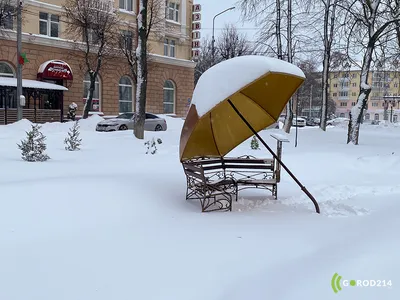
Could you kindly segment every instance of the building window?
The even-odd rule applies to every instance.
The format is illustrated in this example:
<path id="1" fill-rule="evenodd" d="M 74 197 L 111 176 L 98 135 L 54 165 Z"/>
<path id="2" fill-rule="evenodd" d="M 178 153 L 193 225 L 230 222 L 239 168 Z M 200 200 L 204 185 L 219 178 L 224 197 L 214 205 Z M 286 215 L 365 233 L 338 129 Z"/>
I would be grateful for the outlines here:
<path id="1" fill-rule="evenodd" d="M 165 4 L 165 12 L 166 18 L 167 20 L 171 20 L 177 22 L 179 22 L 179 4 L 177 3 L 171 2 L 167 0 Z"/>
<path id="2" fill-rule="evenodd" d="M 173 114 L 175 111 L 175 87 L 174 83 L 170 80 L 166 80 L 164 84 L 163 93 L 164 94 L 163 101 L 164 113 L 169 114 Z"/>
<path id="3" fill-rule="evenodd" d="M 133 0 L 119 0 L 119 8 L 127 11 L 132 11 L 133 9 Z"/>
<path id="4" fill-rule="evenodd" d="M 394 83 L 394 87 L 397 88 L 398 87 L 398 83 L 396 83 L 398 82 Z"/>
<path id="5" fill-rule="evenodd" d="M 356 102 L 352 102 L 352 106 L 355 106 Z"/>
<path id="6" fill-rule="evenodd" d="M 378 107 L 378 103 L 377 102 L 373 102 L 372 105 L 372 107 Z"/>
<path id="7" fill-rule="evenodd" d="M 348 92 L 346 91 L 340 91 L 339 94 L 340 97 L 348 97 Z"/>
<path id="8" fill-rule="evenodd" d="M 0 77 L 11 77 L 11 78 L 15 77 L 15 73 L 13 69 L 8 63 L 4 62 L 0 62 Z"/>
<path id="9" fill-rule="evenodd" d="M 355 78 L 356 74 L 354 72 L 351 76 L 351 78 Z"/>
<path id="10" fill-rule="evenodd" d="M 8 29 L 12 30 L 13 28 L 13 13 L 15 12 L 15 8 L 14 8 L 11 6 L 6 4 L 7 2 L 6 3 L 2 2 L 2 7 L 0 7 L 4 10 L 0 12 L 0 28 Z"/>
<path id="11" fill-rule="evenodd" d="M 398 116 L 397 115 L 393 115 L 393 122 L 396 123 L 398 122 Z"/>
<path id="12" fill-rule="evenodd" d="M 119 112 L 121 113 L 128 112 L 132 112 L 133 92 L 133 87 L 131 79 L 127 76 L 124 76 L 120 79 L 119 84 Z"/>
<path id="13" fill-rule="evenodd" d="M 374 117 L 375 121 L 379 121 L 379 114 L 375 114 Z"/>
<path id="14" fill-rule="evenodd" d="M 39 19 L 39 32 L 41 35 L 45 35 L 53 37 L 58 37 L 59 35 L 59 17 L 60 16 L 47 13 L 41 12 L 39 14 L 40 21 Z"/>
<path id="15" fill-rule="evenodd" d="M 344 87 L 348 87 L 349 86 L 349 82 L 345 81 L 347 82 L 341 82 L 341 87 L 343 88 Z"/>
<path id="16" fill-rule="evenodd" d="M 128 52 L 132 51 L 133 45 L 133 35 L 132 31 L 127 31 L 125 30 L 121 32 L 121 44 L 122 48 L 126 50 Z"/>
<path id="17" fill-rule="evenodd" d="M 332 94 L 334 98 L 335 97 L 337 96 L 337 93 L 336 92 Z"/>
<path id="18" fill-rule="evenodd" d="M 347 102 L 340 102 L 340 106 L 343 107 L 347 107 Z"/>
<path id="19" fill-rule="evenodd" d="M 101 101 L 100 88 L 100 82 L 98 77 L 97 75 L 95 82 L 95 88 L 92 99 L 92 108 L 89 110 L 99 112 L 101 108 L 100 105 Z M 83 99 L 83 103 L 85 103 L 87 98 L 90 86 L 90 77 L 88 73 L 85 76 L 83 83 L 84 87 Z"/>
<path id="20" fill-rule="evenodd" d="M 352 83 L 352 86 L 355 87 L 358 85 L 356 83 Z"/>
<path id="21" fill-rule="evenodd" d="M 357 95 L 356 92 L 352 92 L 352 96 L 356 96 Z"/>
<path id="22" fill-rule="evenodd" d="M 340 117 L 343 118 L 345 117 L 345 113 L 340 113 Z"/>
<path id="23" fill-rule="evenodd" d="M 365 120 L 370 120 L 370 115 L 371 114 L 367 113 L 365 115 Z"/>
<path id="24" fill-rule="evenodd" d="M 166 38 L 164 41 L 164 56 L 175 57 L 175 40 L 170 39 Z"/>
<path id="25" fill-rule="evenodd" d="M 337 87 L 337 84 L 336 83 L 332 86 Z"/>

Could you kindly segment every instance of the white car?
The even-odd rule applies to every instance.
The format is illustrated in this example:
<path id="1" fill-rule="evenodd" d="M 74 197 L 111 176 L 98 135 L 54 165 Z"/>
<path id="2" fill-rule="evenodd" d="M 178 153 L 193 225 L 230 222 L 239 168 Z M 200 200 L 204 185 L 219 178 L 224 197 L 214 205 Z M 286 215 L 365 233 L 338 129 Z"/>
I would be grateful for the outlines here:
<path id="1" fill-rule="evenodd" d="M 306 119 L 299 117 L 294 117 L 292 123 L 293 126 L 301 127 L 305 127 L 306 125 Z"/>
<path id="2" fill-rule="evenodd" d="M 104 120 L 98 123 L 96 127 L 96 131 L 113 131 L 133 129 L 134 121 L 134 113 L 124 113 L 115 118 Z M 144 128 L 147 131 L 163 131 L 167 130 L 167 125 L 166 120 L 156 115 L 150 113 L 146 113 L 146 116 Z"/>
<path id="3" fill-rule="evenodd" d="M 340 117 L 330 120 L 327 121 L 327 125 L 334 126 L 336 126 L 340 124 L 348 124 L 349 120 L 348 118 Z"/>

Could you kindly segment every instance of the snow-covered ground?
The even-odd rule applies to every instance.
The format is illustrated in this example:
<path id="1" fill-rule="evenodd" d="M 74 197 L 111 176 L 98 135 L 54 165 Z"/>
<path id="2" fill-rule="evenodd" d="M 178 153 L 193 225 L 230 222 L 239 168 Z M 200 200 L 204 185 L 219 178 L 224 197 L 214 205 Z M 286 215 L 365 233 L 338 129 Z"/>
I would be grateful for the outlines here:
<path id="1" fill-rule="evenodd" d="M 63 141 L 71 124 L 45 124 L 42 128 L 47 137 L 49 161 L 35 164 L 22 161 L 16 145 L 24 136 L 31 124 L 26 120 L 0 127 L 0 292 L 0 300 L 130 300 L 135 299 L 162 300 L 369 299 L 400 299 L 400 127 L 366 126 L 362 128 L 359 146 L 346 145 L 345 128 L 331 128 L 325 133 L 315 128 L 300 128 L 298 148 L 294 147 L 294 129 L 290 137 L 291 142 L 284 145 L 283 160 L 320 203 L 322 215 L 315 214 L 312 204 L 285 171 L 278 192 L 279 200 L 274 200 L 265 191 L 249 190 L 240 194 L 241 198 L 230 213 L 202 213 L 198 202 L 185 202 L 186 181 L 177 155 L 182 120 L 168 118 L 168 132 L 146 132 L 146 138 L 159 137 L 163 140 L 156 155 L 146 155 L 144 143 L 133 138 L 132 132 L 97 133 L 93 130 L 100 117 L 94 116 L 81 122 L 82 151 L 65 152 Z M 345 280 L 391 280 L 392 287 L 343 287 Z M 233 151 L 232 155 L 249 154 L 271 157 L 265 150 L 250 150 L 250 140 Z M 331 286 L 331 278 L 336 271 L 342 278 L 342 291 L 335 295 Z M 280 130 L 264 130 L 261 134 L 275 149 L 275 142 L 269 135 Z"/>

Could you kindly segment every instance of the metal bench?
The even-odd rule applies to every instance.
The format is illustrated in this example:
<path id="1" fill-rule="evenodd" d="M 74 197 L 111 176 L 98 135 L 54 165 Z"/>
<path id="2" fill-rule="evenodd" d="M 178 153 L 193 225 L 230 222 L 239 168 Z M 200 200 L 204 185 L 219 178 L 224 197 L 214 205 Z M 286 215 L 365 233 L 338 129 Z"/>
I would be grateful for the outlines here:
<path id="1" fill-rule="evenodd" d="M 189 162 L 184 162 L 183 165 L 187 180 L 187 185 L 186 200 L 199 199 L 202 207 L 202 212 L 207 212 L 219 210 L 228 211 L 226 210 L 232 211 L 232 198 L 237 198 L 236 195 L 237 190 L 235 180 L 227 178 L 207 177 L 201 164 L 200 161 L 191 161 Z"/>
<path id="2" fill-rule="evenodd" d="M 281 170 L 278 161 L 274 158 L 262 159 L 247 155 L 235 158 L 225 158 L 221 157 L 213 158 L 202 157 L 196 158 L 182 162 L 187 179 L 187 186 L 186 199 L 200 199 L 202 207 L 202 211 L 223 210 L 231 210 L 233 196 L 237 202 L 238 191 L 248 188 L 262 188 L 270 191 L 275 199 L 277 199 L 277 186 L 280 181 Z M 277 156 L 280 160 L 282 153 L 282 143 L 289 140 L 279 135 L 270 135 L 277 140 Z M 223 201 L 217 199 L 214 195 L 222 197 Z"/>

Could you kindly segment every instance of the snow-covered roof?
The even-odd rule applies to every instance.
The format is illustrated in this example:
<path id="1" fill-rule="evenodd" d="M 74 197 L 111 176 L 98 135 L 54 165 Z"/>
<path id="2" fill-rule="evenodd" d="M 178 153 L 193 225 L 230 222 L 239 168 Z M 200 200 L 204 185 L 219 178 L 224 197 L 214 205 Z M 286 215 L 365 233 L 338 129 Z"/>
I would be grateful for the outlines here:
<path id="1" fill-rule="evenodd" d="M 43 89 L 52 90 L 60 90 L 65 91 L 69 90 L 67 88 L 63 86 L 45 82 L 33 80 L 24 79 L 23 78 L 22 83 L 23 88 Z M 18 87 L 17 86 L 17 79 L 15 78 L 4 77 L 0 77 L 0 86 Z"/>
<path id="2" fill-rule="evenodd" d="M 296 66 L 285 61 L 274 58 L 256 55 L 248 55 L 233 58 L 217 64 L 203 73 L 198 82 L 194 91 L 191 104 L 196 105 L 196 109 L 199 116 L 203 115 L 209 111 L 219 103 L 226 99 L 257 79 L 269 72 L 282 73 L 305 78 L 305 76 L 301 69 Z"/>

